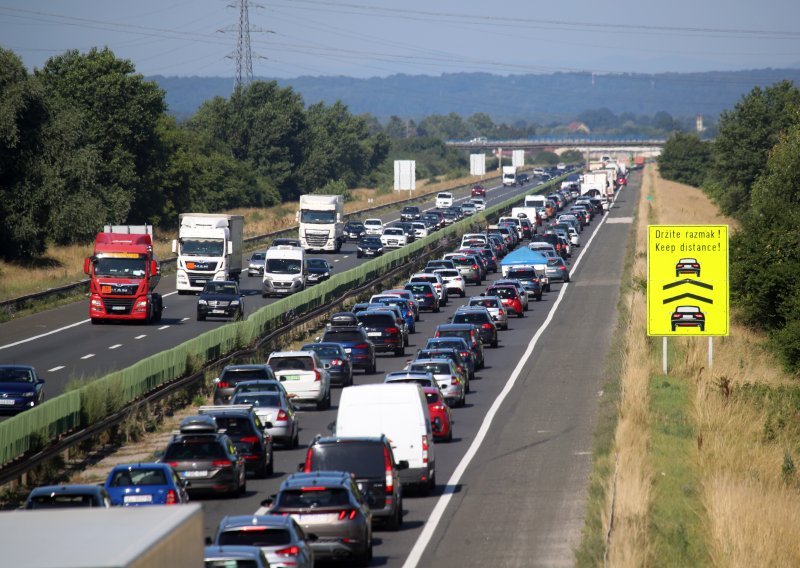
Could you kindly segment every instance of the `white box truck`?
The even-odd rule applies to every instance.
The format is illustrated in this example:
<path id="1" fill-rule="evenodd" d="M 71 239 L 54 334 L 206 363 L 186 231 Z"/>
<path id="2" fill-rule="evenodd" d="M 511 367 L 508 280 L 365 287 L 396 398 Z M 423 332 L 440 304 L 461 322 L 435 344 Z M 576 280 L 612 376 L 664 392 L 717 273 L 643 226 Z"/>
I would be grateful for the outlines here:
<path id="1" fill-rule="evenodd" d="M 517 166 L 502 166 L 502 184 L 505 186 L 515 186 L 517 183 Z"/>
<path id="2" fill-rule="evenodd" d="M 262 281 L 262 297 L 273 296 L 286 296 L 304 290 L 307 282 L 307 272 L 305 264 L 305 250 L 301 247 L 287 245 L 271 246 L 266 252 L 265 265 Z"/>
<path id="3" fill-rule="evenodd" d="M 425 492 L 435 487 L 435 459 L 433 437 L 426 397 L 418 384 L 372 384 L 347 387 L 342 390 L 336 418 L 335 435 L 341 437 L 377 436 L 384 434 L 391 441 L 395 459 L 408 461 L 409 468 L 400 471 L 401 482 L 405 485 L 420 486 Z"/>
<path id="4" fill-rule="evenodd" d="M 299 226 L 299 237 L 301 245 L 305 251 L 339 251 L 344 240 L 344 201 L 342 195 L 322 195 L 311 194 L 300 196 L 299 209 L 296 216 Z"/>
<path id="5" fill-rule="evenodd" d="M 201 291 L 207 281 L 233 280 L 238 281 L 242 270 L 243 256 L 243 233 L 244 217 L 240 215 L 193 213 L 184 213 L 179 216 L 180 223 L 178 239 L 172 241 L 172 252 L 178 254 L 176 282 L 179 295 Z"/>

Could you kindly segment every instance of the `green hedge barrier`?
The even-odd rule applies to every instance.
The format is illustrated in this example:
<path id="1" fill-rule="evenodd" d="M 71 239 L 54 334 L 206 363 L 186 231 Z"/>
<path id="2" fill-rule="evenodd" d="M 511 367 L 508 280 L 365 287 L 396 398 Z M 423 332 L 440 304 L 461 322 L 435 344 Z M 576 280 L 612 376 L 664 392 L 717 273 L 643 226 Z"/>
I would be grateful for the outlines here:
<path id="1" fill-rule="evenodd" d="M 190 360 L 211 361 L 242 347 L 254 344 L 256 340 L 283 325 L 288 314 L 301 314 L 343 296 L 346 291 L 372 280 L 388 270 L 413 261 L 420 251 L 444 238 L 467 232 L 477 223 L 482 226 L 528 194 L 549 190 L 562 176 L 447 227 L 441 231 L 332 277 L 327 281 L 263 307 L 244 320 L 210 330 L 175 347 L 148 357 L 127 368 L 110 373 L 77 389 L 58 396 L 39 406 L 0 423 L 0 464 L 6 464 L 29 452 L 44 447 L 53 440 L 78 428 L 85 427 L 114 413 L 156 388 L 186 374 Z"/>

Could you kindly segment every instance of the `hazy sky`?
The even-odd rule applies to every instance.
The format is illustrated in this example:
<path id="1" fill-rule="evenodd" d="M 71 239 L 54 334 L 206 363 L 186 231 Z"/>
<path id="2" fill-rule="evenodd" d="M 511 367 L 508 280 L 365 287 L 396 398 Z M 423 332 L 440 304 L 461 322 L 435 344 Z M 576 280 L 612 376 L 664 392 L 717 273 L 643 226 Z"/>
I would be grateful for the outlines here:
<path id="1" fill-rule="evenodd" d="M 645 72 L 727 70 L 795 66 L 800 65 L 800 0 L 618 0 L 610 3 L 593 0 L 502 0 L 491 2 L 443 0 L 382 1 L 378 0 L 263 0 L 249 4 L 254 76 L 289 78 L 304 75 L 384 76 L 399 73 L 438 75 L 442 73 L 481 71 L 500 74 L 556 72 L 560 71 Z M 108 45 L 117 56 L 133 60 L 137 71 L 146 75 L 232 76 L 239 18 L 238 0 L 0 0 L 0 45 L 17 53 L 29 68 L 39 67 L 50 57 L 70 49 L 84 50 Z"/>

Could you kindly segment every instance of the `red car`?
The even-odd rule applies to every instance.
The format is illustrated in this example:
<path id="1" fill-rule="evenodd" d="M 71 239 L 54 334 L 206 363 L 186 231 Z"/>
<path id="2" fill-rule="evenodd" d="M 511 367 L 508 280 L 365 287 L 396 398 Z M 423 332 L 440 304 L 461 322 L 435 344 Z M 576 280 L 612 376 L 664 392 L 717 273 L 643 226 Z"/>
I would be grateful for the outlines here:
<path id="1" fill-rule="evenodd" d="M 435 387 L 424 387 L 422 388 L 427 400 L 434 439 L 450 442 L 453 436 L 453 422 L 450 408 L 446 403 L 439 388 Z"/>
<path id="2" fill-rule="evenodd" d="M 471 197 L 484 197 L 486 196 L 486 192 L 485 188 L 481 185 L 476 185 L 472 188 L 471 193 Z"/>
<path id="3" fill-rule="evenodd" d="M 514 313 L 518 317 L 524 317 L 522 301 L 519 295 L 517 288 L 511 285 L 505 285 L 501 286 L 492 286 L 486 289 L 484 296 L 496 296 L 500 298 L 502 304 L 510 313 Z"/>
<path id="4" fill-rule="evenodd" d="M 617 181 L 617 185 L 621 187 L 622 186 L 626 186 L 628 183 L 627 177 L 623 176 L 618 176 Z"/>

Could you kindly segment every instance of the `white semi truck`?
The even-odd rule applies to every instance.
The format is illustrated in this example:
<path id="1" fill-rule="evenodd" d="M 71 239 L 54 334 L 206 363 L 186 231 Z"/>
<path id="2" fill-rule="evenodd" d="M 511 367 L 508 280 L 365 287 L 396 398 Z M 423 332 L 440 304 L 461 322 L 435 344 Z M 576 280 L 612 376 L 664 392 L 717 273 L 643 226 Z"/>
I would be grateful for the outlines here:
<path id="1" fill-rule="evenodd" d="M 179 215 L 180 223 L 178 239 L 172 242 L 172 251 L 178 255 L 177 264 L 177 288 L 179 295 L 201 291 L 208 280 L 234 280 L 238 281 L 242 270 L 244 217 L 239 215 L 192 213 L 185 213 Z"/>
<path id="2" fill-rule="evenodd" d="M 262 282 L 262 297 L 273 296 L 286 296 L 304 290 L 307 282 L 307 270 L 305 264 L 305 250 L 301 247 L 287 245 L 271 246 L 266 252 L 265 267 Z"/>
<path id="3" fill-rule="evenodd" d="M 344 208 L 343 195 L 320 195 L 310 194 L 300 196 L 299 209 L 297 213 L 297 220 L 299 224 L 299 237 L 301 245 L 305 251 L 329 251 L 338 252 L 344 240 Z"/>

